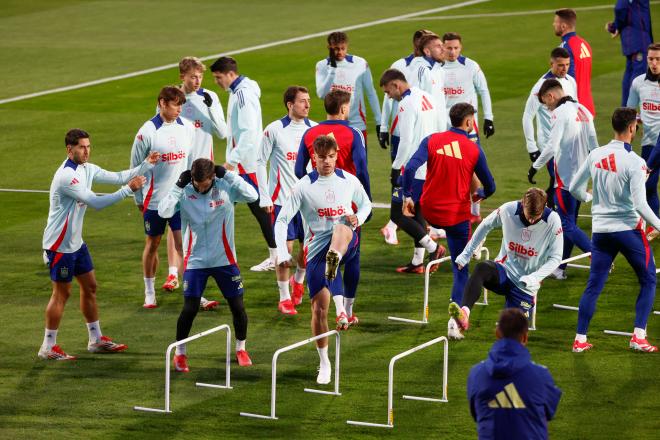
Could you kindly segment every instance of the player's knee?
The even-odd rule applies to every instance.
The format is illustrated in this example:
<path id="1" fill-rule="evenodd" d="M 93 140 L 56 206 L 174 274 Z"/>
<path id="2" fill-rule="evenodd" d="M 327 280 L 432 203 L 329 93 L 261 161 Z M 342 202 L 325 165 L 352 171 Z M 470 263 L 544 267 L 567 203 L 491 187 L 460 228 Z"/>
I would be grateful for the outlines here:
<path id="1" fill-rule="evenodd" d="M 152 253 L 157 253 L 158 248 L 161 240 L 161 236 L 148 236 L 145 243 L 145 250 L 149 253 L 154 254 Z"/>

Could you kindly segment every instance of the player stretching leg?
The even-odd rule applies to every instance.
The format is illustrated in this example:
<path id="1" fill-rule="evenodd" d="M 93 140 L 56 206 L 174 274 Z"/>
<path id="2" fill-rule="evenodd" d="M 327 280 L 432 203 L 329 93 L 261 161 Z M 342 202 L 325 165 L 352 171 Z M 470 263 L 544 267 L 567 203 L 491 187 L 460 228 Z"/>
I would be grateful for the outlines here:
<path id="1" fill-rule="evenodd" d="M 337 309 L 336 327 L 341 330 L 348 329 L 349 323 L 344 306 L 344 293 L 358 286 L 354 278 L 359 274 L 359 263 L 357 227 L 363 224 L 371 212 L 371 203 L 359 180 L 351 174 L 335 168 L 337 157 L 337 144 L 331 136 L 318 136 L 314 142 L 314 159 L 317 169 L 303 177 L 293 188 L 276 221 L 275 228 L 279 265 L 289 265 L 292 258 L 286 246 L 288 225 L 298 211 L 309 228 L 305 239 L 306 259 L 306 277 L 311 299 L 312 315 L 311 323 L 313 335 L 319 335 L 328 331 L 327 317 L 331 294 Z M 321 338 L 316 343 L 320 358 L 320 365 L 317 382 L 323 384 L 330 383 L 331 365 L 328 357 L 327 338 Z M 338 268 L 344 264 L 344 280 Z M 356 212 L 353 208 L 353 202 L 358 207 Z"/>
<path id="2" fill-rule="evenodd" d="M 55 174 L 50 189 L 50 206 L 47 224 L 43 238 L 43 245 L 48 257 L 53 290 L 45 314 L 45 336 L 38 354 L 41 359 L 62 360 L 71 360 L 76 358 L 65 353 L 56 342 L 57 334 L 66 303 L 71 294 L 73 276 L 80 286 L 80 307 L 86 321 L 89 335 L 88 351 L 95 353 L 109 353 L 127 350 L 126 345 L 113 342 L 111 338 L 102 335 L 99 320 L 96 298 L 97 284 L 90 254 L 82 238 L 83 219 L 88 206 L 99 210 L 118 202 L 143 186 L 146 180 L 142 175 L 152 169 L 159 158 L 158 152 L 153 152 L 138 166 L 130 170 L 119 172 L 110 172 L 88 162 L 91 148 L 88 132 L 78 129 L 72 129 L 67 132 L 65 139 L 68 159 L 64 161 Z M 109 195 L 97 196 L 91 189 L 93 182 L 128 185 Z"/>
<path id="3" fill-rule="evenodd" d="M 176 339 L 179 341 L 188 337 L 195 317 L 200 307 L 200 301 L 209 277 L 213 277 L 232 311 L 234 329 L 236 337 L 236 358 L 240 366 L 248 366 L 252 364 L 249 356 L 245 349 L 248 319 L 243 302 L 243 284 L 237 263 L 234 242 L 234 204 L 238 202 L 251 203 L 257 200 L 258 196 L 256 190 L 233 172 L 228 172 L 222 167 L 216 167 L 211 160 L 201 158 L 194 161 L 191 170 L 184 172 L 165 198 L 159 203 L 158 210 L 160 216 L 168 218 L 175 214 L 179 206 L 182 223 L 188 228 L 183 242 L 186 249 L 186 265 L 183 277 L 184 283 L 184 304 L 177 323 Z M 176 347 L 174 362 L 176 371 L 188 372 L 186 345 L 182 344 Z"/>
<path id="4" fill-rule="evenodd" d="M 286 116 L 269 124 L 264 131 L 257 161 L 257 172 L 259 187 L 259 205 L 271 216 L 273 225 L 276 218 L 289 195 L 292 187 L 298 180 L 295 169 L 299 146 L 304 133 L 317 124 L 307 118 L 310 108 L 310 98 L 308 90 L 301 86 L 291 86 L 285 91 L 283 101 L 288 112 Z M 287 315 L 297 315 L 295 306 L 301 304 L 304 291 L 305 266 L 302 246 L 304 235 L 302 218 L 297 214 L 288 226 L 287 235 L 287 246 L 290 254 L 293 249 L 293 243 L 296 239 L 302 244 L 297 257 L 297 267 L 294 275 L 289 278 L 289 268 L 277 265 L 275 269 L 279 295 L 278 311 Z M 270 173 L 267 175 L 266 166 L 270 162 Z"/>
<path id="5" fill-rule="evenodd" d="M 561 260 L 563 244 L 563 235 L 561 221 L 557 213 L 546 207 L 546 192 L 538 188 L 529 188 L 521 200 L 506 203 L 490 214 L 479 226 L 462 253 L 456 260 L 459 270 L 468 264 L 475 250 L 491 230 L 501 226 L 503 237 L 500 251 L 495 261 L 486 261 L 478 263 L 467 281 L 461 303 L 452 302 L 449 307 L 448 337 L 456 339 L 464 338 L 463 332 L 469 328 L 469 314 L 481 294 L 483 287 L 506 298 L 505 308 L 513 307 L 521 309 L 528 317 L 531 309 L 534 305 L 541 281 L 556 269 Z"/>
<path id="6" fill-rule="evenodd" d="M 645 352 L 657 352 L 658 348 L 648 343 L 646 336 L 646 325 L 653 306 L 656 284 L 655 261 L 643 229 L 643 219 L 659 230 L 660 219 L 653 213 L 646 200 L 645 193 L 646 163 L 630 149 L 637 125 L 635 108 L 617 108 L 612 117 L 612 126 L 614 130 L 614 139 L 608 144 L 592 151 L 578 171 L 569 190 L 578 200 L 587 201 L 592 200 L 592 249 L 589 279 L 579 304 L 577 332 L 573 347 L 574 353 L 591 349 L 592 345 L 587 342 L 587 331 L 600 294 L 608 277 L 612 262 L 619 252 L 626 258 L 638 277 L 640 288 L 636 303 L 636 315 L 634 325 L 634 332 L 629 344 L 633 350 Z M 593 182 L 593 198 L 586 190 L 590 177 Z"/>

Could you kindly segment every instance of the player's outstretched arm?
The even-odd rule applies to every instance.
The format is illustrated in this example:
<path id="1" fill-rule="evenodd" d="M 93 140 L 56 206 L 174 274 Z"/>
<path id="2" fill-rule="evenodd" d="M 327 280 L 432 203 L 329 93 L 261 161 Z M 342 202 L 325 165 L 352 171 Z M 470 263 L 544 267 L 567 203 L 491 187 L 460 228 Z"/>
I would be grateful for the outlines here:
<path id="1" fill-rule="evenodd" d="M 93 180 L 94 182 L 112 184 L 125 184 L 134 177 L 140 175 L 144 175 L 149 171 L 153 169 L 154 165 L 158 162 L 160 155 L 158 152 L 150 152 L 145 160 L 137 166 L 130 169 L 117 172 L 111 172 L 99 167 L 95 166 Z"/>
<path id="2" fill-rule="evenodd" d="M 484 152 L 480 149 L 479 157 L 474 170 L 476 175 L 483 186 L 483 193 L 479 188 L 477 192 L 480 199 L 484 199 L 490 197 L 496 190 L 496 186 L 494 178 L 488 166 L 487 160 Z"/>
<path id="3" fill-rule="evenodd" d="M 78 181 L 72 174 L 64 173 L 61 178 L 61 186 L 65 195 L 73 198 L 77 201 L 85 204 L 97 210 L 99 210 L 116 203 L 127 197 L 135 191 L 143 186 L 146 180 L 143 176 L 137 176 L 131 179 L 128 184 L 113 193 L 104 195 L 97 195 Z"/>
<path id="4" fill-rule="evenodd" d="M 501 227 L 502 223 L 500 215 L 501 207 L 492 212 L 483 220 L 475 231 L 462 253 L 456 258 L 455 263 L 460 268 L 461 268 L 468 264 L 474 252 L 477 248 L 486 238 L 489 232 L 496 227 Z"/>

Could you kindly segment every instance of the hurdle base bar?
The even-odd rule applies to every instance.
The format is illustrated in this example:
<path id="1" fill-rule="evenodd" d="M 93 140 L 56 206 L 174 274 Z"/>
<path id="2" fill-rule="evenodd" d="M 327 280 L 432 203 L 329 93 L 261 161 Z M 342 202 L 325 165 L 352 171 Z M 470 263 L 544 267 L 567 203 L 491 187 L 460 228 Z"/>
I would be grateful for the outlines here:
<path id="1" fill-rule="evenodd" d="M 307 388 L 304 388 L 304 392 L 319 394 L 328 395 L 340 396 L 343 395 L 339 392 L 330 391 Z"/>
<path id="2" fill-rule="evenodd" d="M 660 311 L 653 311 L 653 314 L 658 315 L 660 315 Z"/>
<path id="3" fill-rule="evenodd" d="M 425 317 L 423 320 L 418 320 L 403 318 L 392 316 L 388 316 L 388 319 L 394 321 L 410 323 L 419 324 L 428 324 L 428 322 Z"/>
<path id="4" fill-rule="evenodd" d="M 240 412 L 240 416 L 262 419 L 271 420 L 278 420 L 278 417 L 274 417 L 265 415 L 250 413 L 244 412 Z"/>
<path id="5" fill-rule="evenodd" d="M 443 399 L 424 397 L 408 395 L 402 395 L 402 398 L 408 400 L 412 400 L 425 401 L 434 402 L 447 403 L 448 401 L 447 399 Z"/>
<path id="6" fill-rule="evenodd" d="M 612 335 L 625 336 L 633 336 L 633 333 L 628 332 L 624 332 L 611 330 L 604 330 L 604 333 Z"/>
<path id="7" fill-rule="evenodd" d="M 164 413 L 170 413 L 173 411 L 170 411 L 162 409 L 153 408 L 137 406 L 134 406 L 134 410 L 139 411 L 147 412 Z"/>
<path id="8" fill-rule="evenodd" d="M 348 420 L 347 424 L 358 426 L 376 427 L 385 428 L 392 428 L 395 426 L 392 424 L 382 424 L 376 423 L 364 422 Z"/>
<path id="9" fill-rule="evenodd" d="M 196 382 L 196 386 L 201 387 L 211 388 L 220 389 L 233 389 L 233 387 L 232 386 L 222 385 L 212 384 L 206 383 Z"/>
<path id="10" fill-rule="evenodd" d="M 580 309 L 577 307 L 573 306 L 569 306 L 558 304 L 553 304 L 553 307 L 556 308 L 566 310 L 577 311 Z"/>
<path id="11" fill-rule="evenodd" d="M 567 267 L 570 267 L 582 269 L 590 269 L 590 267 L 589 265 L 585 265 L 569 263 L 568 262 Z"/>

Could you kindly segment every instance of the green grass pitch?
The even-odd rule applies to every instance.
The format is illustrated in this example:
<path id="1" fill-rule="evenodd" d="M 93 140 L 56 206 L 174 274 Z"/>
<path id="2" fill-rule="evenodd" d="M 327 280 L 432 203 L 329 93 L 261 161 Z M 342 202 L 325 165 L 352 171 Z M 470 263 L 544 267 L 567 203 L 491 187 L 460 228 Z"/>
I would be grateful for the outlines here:
<path id="1" fill-rule="evenodd" d="M 43 335 L 43 313 L 52 289 L 39 251 L 48 209 L 47 194 L 0 192 L 0 249 L 0 439 L 178 438 L 476 438 L 476 427 L 470 416 L 464 388 L 470 366 L 483 359 L 494 339 L 494 323 L 503 300 L 493 295 L 489 307 L 476 307 L 467 340 L 449 344 L 449 404 L 401 400 L 400 394 L 439 396 L 441 392 L 441 348 L 436 345 L 397 364 L 394 430 L 347 426 L 346 419 L 386 422 L 387 364 L 392 355 L 446 333 L 446 306 L 452 279 L 448 266 L 432 276 L 429 325 L 423 327 L 387 321 L 387 315 L 420 318 L 423 277 L 398 275 L 393 269 L 410 258 L 410 241 L 402 237 L 399 247 L 386 246 L 377 230 L 386 222 L 387 210 L 377 208 L 363 232 L 362 276 L 356 309 L 362 325 L 342 335 L 341 397 L 303 394 L 302 387 L 314 385 L 318 357 L 312 345 L 282 356 L 278 384 L 278 422 L 238 417 L 240 411 L 267 413 L 270 394 L 270 360 L 276 349 L 310 336 L 308 298 L 297 316 L 284 318 L 276 311 L 277 291 L 273 273 L 253 273 L 246 269 L 266 257 L 265 245 L 246 207 L 237 207 L 237 252 L 244 276 L 246 306 L 250 320 L 247 346 L 255 365 L 242 370 L 233 363 L 231 391 L 195 388 L 194 381 L 218 382 L 225 376 L 221 336 L 206 338 L 189 345 L 191 374 L 172 376 L 172 415 L 135 413 L 133 405 L 160 406 L 163 402 L 163 352 L 173 338 L 181 303 L 180 292 L 159 295 L 159 309 L 142 310 L 143 290 L 140 259 L 144 239 L 139 215 L 131 199 L 86 216 L 84 235 L 94 259 L 99 285 L 98 295 L 103 331 L 130 346 L 128 352 L 108 357 L 85 353 L 86 333 L 74 289 L 57 338 L 67 351 L 80 356 L 75 363 L 47 363 L 35 357 Z M 450 0 L 305 2 L 123 1 L 5 1 L 0 8 L 0 99 L 178 62 L 185 55 L 202 56 L 447 5 Z M 592 322 L 590 337 L 595 351 L 578 356 L 570 352 L 577 313 L 552 309 L 552 302 L 576 305 L 587 280 L 587 271 L 570 270 L 568 281 L 547 280 L 539 294 L 538 331 L 531 333 L 528 347 L 535 361 L 548 366 L 563 394 L 550 434 L 555 439 L 657 438 L 660 421 L 659 356 L 630 353 L 625 337 L 603 335 L 603 328 L 631 331 L 637 288 L 636 278 L 623 259 L 618 259 Z M 417 28 L 460 32 L 464 37 L 464 53 L 479 62 L 486 74 L 492 95 L 497 134 L 483 144 L 498 186 L 497 193 L 483 204 L 484 212 L 520 196 L 528 186 L 525 177 L 529 165 L 520 122 L 527 92 L 547 67 L 548 53 L 559 41 L 551 32 L 552 13 L 494 17 L 401 21 L 350 31 L 350 52 L 366 57 L 376 78 L 393 61 L 410 52 L 410 37 Z M 82 127 L 92 134 L 92 162 L 115 171 L 127 167 L 132 139 L 142 123 L 152 116 L 159 87 L 178 82 L 178 71 L 168 70 L 68 92 L 0 105 L 1 188 L 48 189 L 53 173 L 66 154 L 61 141 L 67 128 Z M 302 83 L 314 91 L 314 63 L 326 54 L 324 36 L 236 56 L 241 72 L 260 82 L 264 124 L 282 116 L 281 94 L 288 85 Z M 620 100 L 620 81 L 624 64 L 618 40 L 612 40 L 602 27 L 613 16 L 610 8 L 578 11 L 578 32 L 592 44 L 594 60 L 592 84 L 598 114 L 596 122 L 600 143 L 610 140 L 609 116 Z M 572 1 L 494 0 L 429 16 L 500 13 L 614 4 L 606 0 Z M 371 122 L 369 164 L 375 201 L 388 202 L 388 154 L 378 147 Z M 226 304 L 217 312 L 198 314 L 193 333 L 232 321 Z M 649 339 L 660 342 L 660 316 L 650 316 Z M 323 120 L 322 101 L 313 97 L 312 119 Z M 226 109 L 227 95 L 213 84 L 209 72 L 203 85 L 218 92 Z M 493 232 L 486 245 L 496 254 L 501 235 Z M 163 252 L 157 282 L 163 282 L 165 256 Z M 652 5 L 653 19 L 660 24 L 660 7 Z M 225 143 L 216 141 L 216 154 L 221 157 Z M 209 296 L 218 299 L 217 289 L 208 289 Z M 580 225 L 589 230 L 589 219 L 581 219 Z M 538 185 L 546 184 L 544 172 Z"/>

